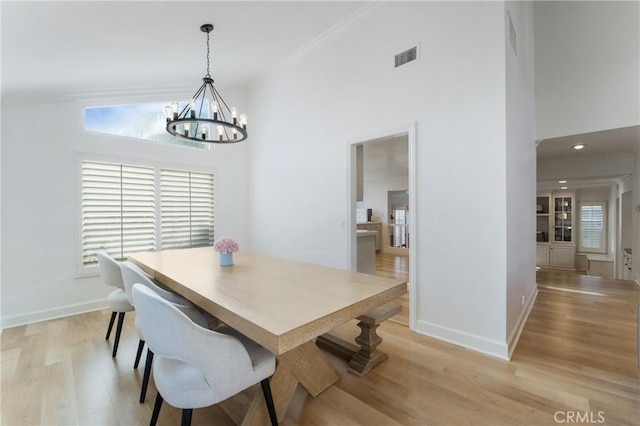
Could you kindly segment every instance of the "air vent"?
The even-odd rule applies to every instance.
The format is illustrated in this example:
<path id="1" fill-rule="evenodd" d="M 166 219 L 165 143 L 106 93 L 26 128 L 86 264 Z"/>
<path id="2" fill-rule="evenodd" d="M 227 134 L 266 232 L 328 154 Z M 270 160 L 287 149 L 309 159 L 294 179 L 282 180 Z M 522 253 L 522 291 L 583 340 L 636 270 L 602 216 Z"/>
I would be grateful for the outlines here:
<path id="1" fill-rule="evenodd" d="M 395 56 L 395 66 L 396 68 L 405 64 L 413 61 L 417 59 L 417 47 L 413 47 L 413 48 L 407 50 L 396 55 Z"/>

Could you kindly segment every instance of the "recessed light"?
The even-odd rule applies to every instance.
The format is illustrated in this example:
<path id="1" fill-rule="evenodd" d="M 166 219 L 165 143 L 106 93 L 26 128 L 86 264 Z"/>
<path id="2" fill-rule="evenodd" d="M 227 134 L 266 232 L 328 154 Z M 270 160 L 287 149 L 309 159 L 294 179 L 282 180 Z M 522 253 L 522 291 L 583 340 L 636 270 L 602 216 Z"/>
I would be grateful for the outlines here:
<path id="1" fill-rule="evenodd" d="M 577 150 L 581 150 L 585 148 L 587 146 L 584 144 L 577 144 L 573 146 L 573 149 Z"/>
<path id="2" fill-rule="evenodd" d="M 569 188 L 566 186 L 564 186 L 559 189 L 565 190 Z"/>
<path id="3" fill-rule="evenodd" d="M 563 184 L 567 183 L 567 180 L 559 180 L 558 182 L 559 184 Z"/>

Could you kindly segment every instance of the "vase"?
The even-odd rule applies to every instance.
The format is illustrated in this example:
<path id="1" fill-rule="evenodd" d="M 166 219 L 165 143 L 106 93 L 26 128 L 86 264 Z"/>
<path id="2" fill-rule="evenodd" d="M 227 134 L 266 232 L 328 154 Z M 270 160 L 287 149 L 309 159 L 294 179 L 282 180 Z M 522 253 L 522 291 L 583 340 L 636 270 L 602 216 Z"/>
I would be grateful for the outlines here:
<path id="1" fill-rule="evenodd" d="M 219 260 L 220 262 L 220 266 L 229 266 L 233 265 L 233 252 L 220 252 Z"/>

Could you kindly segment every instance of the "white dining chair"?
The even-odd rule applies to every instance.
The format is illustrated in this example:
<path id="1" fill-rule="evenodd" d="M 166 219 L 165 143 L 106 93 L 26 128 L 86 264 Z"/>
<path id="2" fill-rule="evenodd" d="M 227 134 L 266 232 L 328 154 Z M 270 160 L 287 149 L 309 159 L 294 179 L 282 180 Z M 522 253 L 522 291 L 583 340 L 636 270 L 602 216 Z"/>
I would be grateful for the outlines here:
<path id="1" fill-rule="evenodd" d="M 121 272 L 126 294 L 129 302 L 135 307 L 132 297 L 132 286 L 137 283 L 144 285 L 152 290 L 161 297 L 175 305 L 194 322 L 203 327 L 208 327 L 207 318 L 186 299 L 161 287 L 155 282 L 135 264 L 125 261 L 120 264 Z M 146 392 L 150 376 L 154 353 L 148 349 L 147 354 L 140 397 L 140 403 L 144 402 L 146 398 Z M 139 338 L 139 342 L 133 369 L 138 369 L 139 362 L 145 345 L 145 339 L 138 323 L 137 315 L 134 323 L 136 332 Z"/>
<path id="2" fill-rule="evenodd" d="M 99 250 L 96 254 L 103 283 L 117 289 L 110 293 L 107 299 L 110 308 L 112 312 L 105 339 L 109 339 L 117 313 L 118 315 L 118 320 L 112 354 L 112 358 L 116 356 L 124 320 L 126 312 L 134 311 L 134 307 L 129 301 L 124 286 L 119 262 L 105 252 Z"/>
<path id="3" fill-rule="evenodd" d="M 257 383 L 261 383 L 272 426 L 277 425 L 277 419 L 268 379 L 275 372 L 275 356 L 266 349 L 227 326 L 211 330 L 199 326 L 176 307 L 143 285 L 135 284 L 132 290 L 133 301 L 136 307 L 139 324 L 148 345 L 155 354 L 153 369 L 155 383 L 158 391 L 150 424 L 155 426 L 164 399 L 174 407 L 182 409 L 182 426 L 189 426 L 193 409 L 209 406 L 223 401 Z"/>

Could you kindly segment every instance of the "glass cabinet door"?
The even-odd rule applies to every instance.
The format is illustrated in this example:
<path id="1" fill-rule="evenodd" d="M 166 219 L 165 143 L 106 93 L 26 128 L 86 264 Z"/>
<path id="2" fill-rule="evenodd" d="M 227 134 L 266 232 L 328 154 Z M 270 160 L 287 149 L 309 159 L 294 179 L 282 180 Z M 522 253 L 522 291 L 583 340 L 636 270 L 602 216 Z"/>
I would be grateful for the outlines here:
<path id="1" fill-rule="evenodd" d="M 554 197 L 554 241 L 559 242 L 572 242 L 572 197 Z"/>

